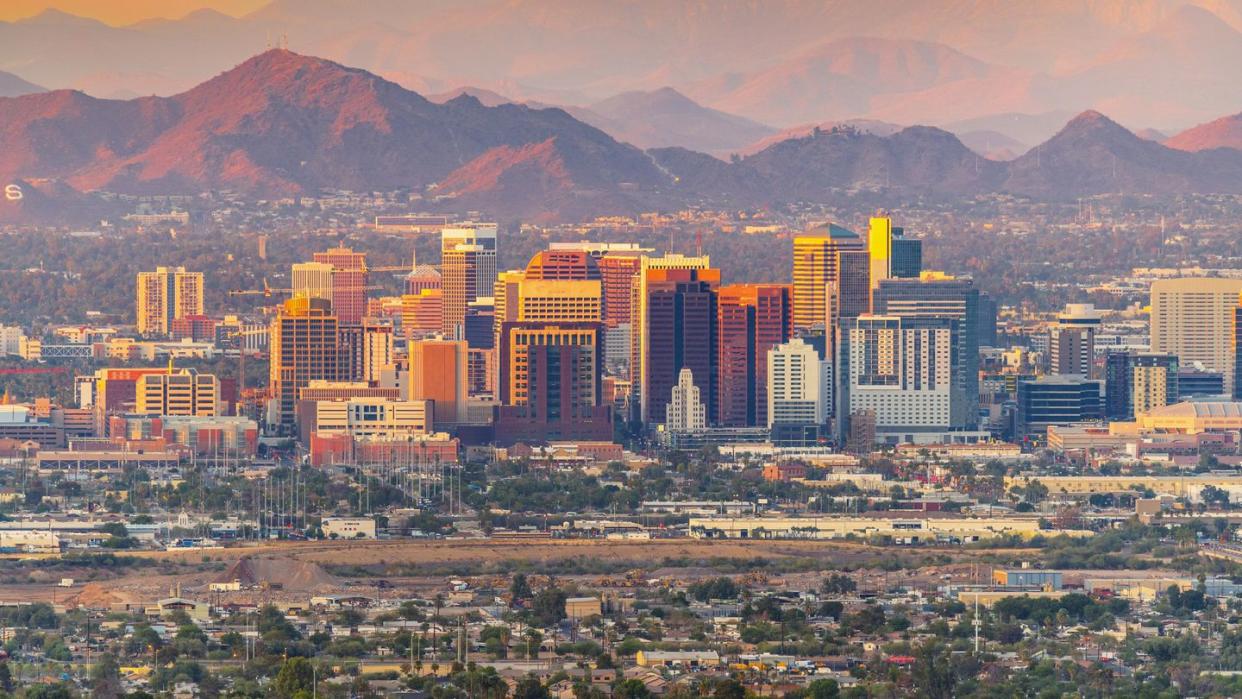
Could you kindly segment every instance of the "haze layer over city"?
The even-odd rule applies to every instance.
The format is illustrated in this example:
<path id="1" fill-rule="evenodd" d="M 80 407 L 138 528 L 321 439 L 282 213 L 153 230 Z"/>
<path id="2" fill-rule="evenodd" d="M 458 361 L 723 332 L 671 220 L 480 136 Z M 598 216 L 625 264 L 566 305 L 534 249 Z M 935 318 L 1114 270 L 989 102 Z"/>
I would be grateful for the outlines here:
<path id="1" fill-rule="evenodd" d="M 9 0 L 0 5 L 0 699 L 533 698 L 1242 697 L 1242 0 L 577 0 Z"/>

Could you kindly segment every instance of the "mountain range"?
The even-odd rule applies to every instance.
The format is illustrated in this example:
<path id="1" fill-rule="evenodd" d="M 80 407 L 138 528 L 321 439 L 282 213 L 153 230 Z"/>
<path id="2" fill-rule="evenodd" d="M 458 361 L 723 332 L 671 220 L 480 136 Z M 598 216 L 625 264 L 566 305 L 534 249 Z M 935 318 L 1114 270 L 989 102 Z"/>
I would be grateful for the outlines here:
<path id="1" fill-rule="evenodd" d="M 470 84 L 527 103 L 595 105 L 621 93 L 654 93 L 669 85 L 703 106 L 776 128 L 862 118 L 951 128 L 952 123 L 1007 114 L 1077 113 L 1091 107 L 1134 127 L 1175 131 L 1240 109 L 1242 84 L 1234 74 L 1242 56 L 1242 0 L 1043 0 L 1037 3 L 986 0 L 690 0 L 670 3 L 663 0 L 448 0 L 341 2 L 337 0 L 277 0 L 242 18 L 203 9 L 178 19 L 156 19 L 118 28 L 56 11 L 13 22 L 0 22 L 0 67 L 47 88 L 75 88 L 97 97 L 171 96 L 185 91 L 265 47 L 283 43 L 304 52 L 359 67 L 427 95 Z M 1021 133 L 988 126 L 1022 144 L 1036 143 L 1054 132 Z M 672 143 L 635 132 L 628 140 L 646 148 Z M 714 144 L 683 140 L 675 145 L 710 150 Z"/>
<path id="2" fill-rule="evenodd" d="M 801 200 L 826 201 L 865 189 L 902 196 L 962 197 L 997 191 L 1051 200 L 1115 192 L 1169 195 L 1203 192 L 1242 193 L 1242 150 L 1228 147 L 1241 117 L 1229 117 L 1226 128 L 1209 125 L 1170 138 L 1171 147 L 1140 137 L 1100 113 L 1088 110 L 1072 119 L 1053 137 L 1006 163 L 980 156 L 952 133 L 935 127 L 866 123 L 822 126 L 769 143 L 746 156 L 724 160 L 683 147 L 637 148 L 559 109 L 516 104 L 482 93 L 493 107 L 469 92 L 443 97 L 440 104 L 366 71 L 273 48 L 181 94 L 108 101 L 67 89 L 0 99 L 0 182 L 41 182 L 47 192 L 194 193 L 214 188 L 270 198 L 328 189 L 373 190 L 409 189 L 450 207 L 483 209 L 502 217 L 563 218 L 642 210 L 706 200 L 742 205 Z M 756 128 L 686 104 L 684 96 L 666 92 L 636 98 L 673 106 L 670 113 L 692 115 L 676 127 L 693 132 L 696 118 L 745 130 Z M 595 104 L 591 108 L 625 122 L 625 105 Z"/>
<path id="3" fill-rule="evenodd" d="M 8 72 L 0 71 L 0 97 L 11 97 L 42 92 L 46 89 L 27 81 L 18 76 Z"/>

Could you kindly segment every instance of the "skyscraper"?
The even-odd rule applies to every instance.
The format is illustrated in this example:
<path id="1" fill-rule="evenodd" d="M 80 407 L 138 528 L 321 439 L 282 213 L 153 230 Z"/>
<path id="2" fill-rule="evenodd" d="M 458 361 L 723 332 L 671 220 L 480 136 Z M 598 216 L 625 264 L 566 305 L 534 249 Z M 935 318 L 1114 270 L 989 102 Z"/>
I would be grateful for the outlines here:
<path id="1" fill-rule="evenodd" d="M 362 381 L 370 383 L 378 382 L 384 370 L 394 365 L 394 331 L 391 321 L 365 318 L 359 324 L 339 327 L 339 340 L 341 359 L 343 365 L 340 379 L 346 381 Z"/>
<path id="2" fill-rule="evenodd" d="M 886 216 L 875 216 L 870 218 L 869 223 L 867 248 L 870 260 L 870 284 L 873 289 L 883 280 L 890 278 L 890 267 L 892 259 L 892 251 L 893 229 L 891 218 Z"/>
<path id="3" fill-rule="evenodd" d="M 671 254 L 661 257 L 641 257 L 640 270 L 631 289 L 630 371 L 631 389 L 635 398 L 632 404 L 637 411 L 636 418 L 645 422 L 649 419 L 659 420 L 663 415 L 663 406 L 667 401 L 667 392 L 676 380 L 677 367 L 661 366 L 659 373 L 665 393 L 664 399 L 644 391 L 644 382 L 651 369 L 649 365 L 652 358 L 649 348 L 653 347 L 647 331 L 650 312 L 648 287 L 654 279 L 663 283 L 669 281 L 668 271 L 680 271 L 686 274 L 673 275 L 688 280 L 703 280 L 713 288 L 719 285 L 721 271 L 710 267 L 710 258 L 706 256 L 685 256 L 678 254 Z M 673 328 L 662 328 L 657 333 L 664 342 L 672 343 L 674 339 L 666 336 Z M 659 409 L 649 414 L 650 402 L 659 400 Z M 671 310 L 667 312 L 670 319 L 676 314 Z M 654 347 L 660 352 L 662 345 L 657 343 Z M 713 325 L 715 309 L 712 305 Z M 678 361 L 668 356 L 669 361 Z M 716 336 L 710 335 L 713 342 Z"/>
<path id="4" fill-rule="evenodd" d="M 979 389 L 978 292 L 970 278 L 957 278 L 941 274 L 924 272 L 919 279 L 887 279 L 878 284 L 874 297 L 874 314 L 901 318 L 903 328 L 915 328 L 919 319 L 930 320 L 935 328 L 939 319 L 951 320 L 952 342 L 952 414 L 951 425 L 955 428 L 973 428 L 978 422 Z"/>
<path id="5" fill-rule="evenodd" d="M 292 295 L 332 301 L 333 277 L 333 270 L 332 265 L 320 262 L 293 263 L 291 271 L 292 286 Z"/>
<path id="6" fill-rule="evenodd" d="M 1049 332 L 1050 360 L 1050 370 L 1052 374 L 1069 375 L 1080 375 L 1087 379 L 1091 377 L 1094 360 L 1094 345 L 1095 335 L 1101 324 L 1101 315 L 1092 304 L 1068 304 L 1058 316 L 1055 324 Z"/>
<path id="7" fill-rule="evenodd" d="M 717 306 L 718 363 L 719 373 L 717 385 L 718 424 L 731 427 L 745 427 L 765 424 L 767 413 L 767 355 L 770 348 L 788 340 L 792 333 L 791 288 L 785 285 L 766 284 L 762 285 L 733 285 L 720 287 Z"/>
<path id="8" fill-rule="evenodd" d="M 142 375 L 137 379 L 135 414 L 160 416 L 185 416 L 207 417 L 221 415 L 220 383 L 215 375 L 200 373 L 194 369 L 181 369 L 171 373 L 155 373 Z"/>
<path id="9" fill-rule="evenodd" d="M 630 365 L 638 400 L 639 419 L 644 422 L 661 418 L 681 369 L 690 368 L 706 404 L 708 421 L 714 421 L 717 372 L 717 291 L 720 279 L 720 270 L 709 267 L 707 258 L 686 258 L 670 256 L 653 260 L 644 258 L 644 269 L 637 285 L 640 293 L 636 316 L 638 331 L 638 360 Z"/>
<path id="10" fill-rule="evenodd" d="M 825 322 L 828 309 L 828 298 L 832 289 L 836 288 L 840 266 L 839 253 L 845 250 L 866 252 L 866 246 L 857 234 L 834 224 L 825 224 L 808 230 L 794 239 L 793 260 L 793 320 L 795 329 L 807 329 Z"/>
<path id="11" fill-rule="evenodd" d="M 136 300 L 137 329 L 140 334 L 148 336 L 170 334 L 173 320 L 193 316 L 200 316 L 204 314 L 203 295 L 203 274 L 198 272 L 188 272 L 182 267 L 159 267 L 153 272 L 142 272 L 137 275 Z"/>
<path id="12" fill-rule="evenodd" d="M 770 349 L 767 354 L 767 426 L 771 429 L 777 424 L 794 425 L 821 425 L 826 422 L 831 401 L 831 363 L 821 359 L 817 350 L 798 337 Z"/>
<path id="13" fill-rule="evenodd" d="M 612 438 L 611 407 L 602 400 L 601 383 L 603 353 L 601 324 L 597 322 L 535 322 L 517 321 L 502 324 L 500 351 L 500 406 L 497 410 L 496 429 L 498 442 L 505 444 L 521 441 L 543 442 L 561 440 L 607 441 Z"/>
<path id="14" fill-rule="evenodd" d="M 411 341 L 409 351 L 410 373 L 409 400 L 434 400 L 434 425 L 438 428 L 443 425 L 455 425 L 467 422 L 468 380 L 468 347 L 464 341 L 442 340 Z"/>
<path id="15" fill-rule="evenodd" d="M 441 280 L 444 296 L 443 331 L 447 337 L 460 337 L 462 325 L 468 304 L 480 297 L 491 295 L 496 281 L 497 230 L 496 224 L 473 224 L 444 228 L 441 233 Z"/>
<path id="16" fill-rule="evenodd" d="M 443 325 L 443 290 L 436 288 L 423 288 L 416 294 L 406 294 L 401 297 L 401 326 L 403 335 L 407 338 L 419 338 L 440 333 Z"/>
<path id="17" fill-rule="evenodd" d="M 1242 288 L 1242 279 L 1206 278 L 1183 278 L 1154 281 L 1151 288 L 1150 346 L 1152 351 L 1176 355 L 1184 366 L 1199 361 L 1209 370 L 1222 372 L 1225 376 L 1227 393 L 1234 391 L 1234 333 L 1233 322 Z"/>
<path id="18" fill-rule="evenodd" d="M 1232 390 L 1232 395 L 1235 400 L 1242 401 L 1242 295 L 1240 293 L 1238 303 L 1233 312 L 1233 343 L 1232 347 L 1233 373 L 1234 380 Z"/>
<path id="19" fill-rule="evenodd" d="M 314 252 L 313 261 L 331 266 L 331 299 L 334 312 L 342 325 L 353 325 L 358 323 L 366 312 L 366 296 L 367 278 L 365 253 L 355 252 L 345 247 L 335 247 L 323 252 Z"/>
<path id="20" fill-rule="evenodd" d="M 285 427 L 294 425 L 296 404 L 301 389 L 316 380 L 336 381 L 340 379 L 342 363 L 339 355 L 338 322 L 331 310 L 331 303 L 325 300 L 296 296 L 285 302 L 271 323 L 270 358 L 270 392 L 274 400 L 274 421 Z"/>

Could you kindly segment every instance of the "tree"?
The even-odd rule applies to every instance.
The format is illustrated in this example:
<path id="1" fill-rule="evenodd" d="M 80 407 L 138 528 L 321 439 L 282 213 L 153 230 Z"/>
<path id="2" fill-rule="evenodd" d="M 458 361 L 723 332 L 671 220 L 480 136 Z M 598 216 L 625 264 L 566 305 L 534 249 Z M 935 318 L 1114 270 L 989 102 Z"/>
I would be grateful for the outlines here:
<path id="1" fill-rule="evenodd" d="M 558 588 L 544 588 L 533 597 L 531 609 L 537 622 L 544 626 L 552 626 L 566 617 L 565 605 L 567 598 L 567 594 Z"/>
<path id="2" fill-rule="evenodd" d="M 525 575 L 521 573 L 513 575 L 510 588 L 511 597 L 515 603 L 521 600 L 525 600 L 530 598 L 532 594 L 531 589 Z"/>
<path id="3" fill-rule="evenodd" d="M 915 657 L 915 662 L 912 668 L 912 677 L 914 684 L 919 690 L 919 696 L 929 699 L 949 699 L 954 696 L 954 690 L 957 680 L 949 655 L 941 644 L 932 641 L 920 647 Z"/>
<path id="4" fill-rule="evenodd" d="M 121 696 L 124 692 L 120 679 L 119 666 L 114 656 L 110 654 L 103 654 L 92 668 L 90 675 L 92 691 L 92 697 L 103 699 L 114 699 Z"/>
<path id="5" fill-rule="evenodd" d="M 549 699 L 550 695 L 548 691 L 536 677 L 532 676 L 527 676 L 519 681 L 514 688 L 513 699 Z"/>
<path id="6" fill-rule="evenodd" d="M 11 672 L 7 662 L 0 662 L 0 690 L 8 692 L 13 690 L 13 682 Z"/>
<path id="7" fill-rule="evenodd" d="M 617 683 L 614 687 L 613 697 L 616 699 L 650 699 L 652 694 L 646 685 L 638 679 L 628 679 Z"/>
<path id="8" fill-rule="evenodd" d="M 840 695 L 840 691 L 838 683 L 832 679 L 817 679 L 809 684 L 807 696 L 810 699 L 837 699 Z"/>
<path id="9" fill-rule="evenodd" d="M 716 685 L 712 695 L 716 699 L 745 699 L 746 693 L 744 686 L 738 680 L 730 678 L 722 681 Z"/>
<path id="10" fill-rule="evenodd" d="M 292 699 L 301 692 L 313 692 L 315 677 L 311 661 L 303 657 L 292 657 L 284 662 L 273 683 L 274 694 L 282 699 Z"/>
<path id="11" fill-rule="evenodd" d="M 856 591 L 856 583 L 847 575 L 837 573 L 833 573 L 823 580 L 821 589 L 824 594 L 835 595 L 847 594 Z"/>

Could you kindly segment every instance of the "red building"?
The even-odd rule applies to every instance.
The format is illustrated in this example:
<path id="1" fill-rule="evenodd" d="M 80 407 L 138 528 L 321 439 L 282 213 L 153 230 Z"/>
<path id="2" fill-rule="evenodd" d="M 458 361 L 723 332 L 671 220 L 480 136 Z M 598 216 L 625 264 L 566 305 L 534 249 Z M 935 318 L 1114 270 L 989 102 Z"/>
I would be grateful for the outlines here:
<path id="1" fill-rule="evenodd" d="M 205 315 L 190 315 L 172 320 L 170 328 L 171 337 L 175 340 L 182 340 L 187 339 L 197 342 L 215 341 L 217 321 Z"/>
<path id="2" fill-rule="evenodd" d="M 766 388 L 767 376 L 767 352 L 774 346 L 790 340 L 792 330 L 791 286 L 768 284 L 764 285 L 733 285 L 722 287 L 718 295 L 717 311 L 718 359 L 717 401 L 718 411 L 717 424 L 729 427 L 744 427 L 765 424 L 767 414 Z"/>
<path id="3" fill-rule="evenodd" d="M 357 253 L 346 247 L 337 247 L 313 255 L 314 262 L 332 265 L 332 308 L 340 324 L 357 324 L 365 314 L 367 309 L 366 289 L 367 279 L 365 253 Z"/>
<path id="4" fill-rule="evenodd" d="M 641 269 L 641 258 L 637 256 L 613 255 L 606 255 L 598 260 L 602 290 L 603 321 L 606 327 L 614 328 L 621 324 L 631 324 L 632 294 L 633 285 Z"/>

